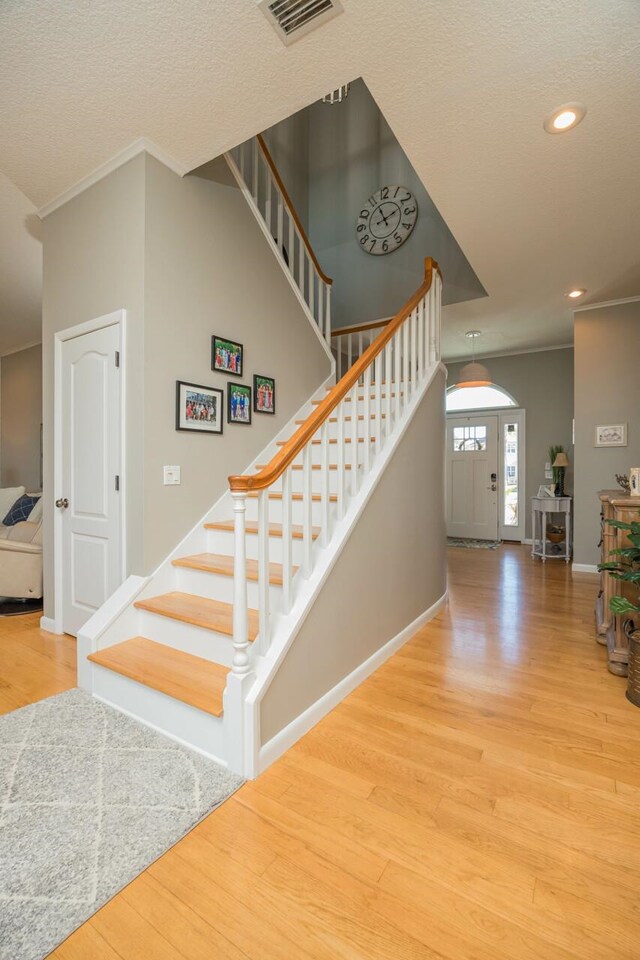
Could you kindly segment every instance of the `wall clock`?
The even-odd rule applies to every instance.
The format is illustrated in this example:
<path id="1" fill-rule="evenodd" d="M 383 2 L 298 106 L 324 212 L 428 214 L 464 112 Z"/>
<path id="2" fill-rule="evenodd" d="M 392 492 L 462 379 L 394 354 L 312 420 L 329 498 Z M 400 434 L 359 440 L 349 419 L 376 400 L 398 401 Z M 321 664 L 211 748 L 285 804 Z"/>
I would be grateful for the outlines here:
<path id="1" fill-rule="evenodd" d="M 416 199 L 406 187 L 396 185 L 382 187 L 367 200 L 361 209 L 357 222 L 356 233 L 359 244 L 366 253 L 374 255 L 383 255 L 395 251 L 408 239 L 415 225 L 418 211 Z"/>

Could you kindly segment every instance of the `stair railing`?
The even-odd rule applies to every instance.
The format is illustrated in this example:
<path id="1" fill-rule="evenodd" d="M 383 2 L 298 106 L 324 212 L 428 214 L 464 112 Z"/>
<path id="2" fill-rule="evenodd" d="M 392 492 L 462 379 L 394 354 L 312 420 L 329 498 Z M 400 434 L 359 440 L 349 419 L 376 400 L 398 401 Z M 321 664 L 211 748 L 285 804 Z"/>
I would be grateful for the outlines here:
<path id="1" fill-rule="evenodd" d="M 438 265 L 431 257 L 425 260 L 425 281 L 398 314 L 390 320 L 273 459 L 256 474 L 228 477 L 235 510 L 235 547 L 233 637 L 234 651 L 231 676 L 240 681 L 251 670 L 248 634 L 245 513 L 247 496 L 258 496 L 258 606 L 259 618 L 258 651 L 267 654 L 271 640 L 271 618 L 269 606 L 270 560 L 269 495 L 275 484 L 281 480 L 282 604 L 283 614 L 289 614 L 294 600 L 294 569 L 292 563 L 292 537 L 302 538 L 302 563 L 296 586 L 311 576 L 315 556 L 312 542 L 318 537 L 323 548 L 332 537 L 332 502 L 337 503 L 337 520 L 343 519 L 350 501 L 356 496 L 366 474 L 394 434 L 415 395 L 440 358 L 440 319 L 442 282 Z M 302 530 L 294 530 L 292 522 L 292 485 L 294 469 L 302 471 Z M 312 473 L 320 469 L 320 522 L 319 530 L 312 528 Z M 335 494 L 330 493 L 330 448 L 336 449 Z M 319 463 L 312 462 L 313 446 L 319 446 Z M 329 423 L 336 423 L 336 437 L 329 439 Z"/>
<path id="2" fill-rule="evenodd" d="M 247 198 L 263 222 L 284 268 L 289 273 L 323 338 L 331 346 L 331 289 L 333 281 L 323 271 L 313 250 L 306 232 L 262 135 L 258 135 L 235 148 L 227 154 L 227 159 L 236 178 L 241 184 Z"/>

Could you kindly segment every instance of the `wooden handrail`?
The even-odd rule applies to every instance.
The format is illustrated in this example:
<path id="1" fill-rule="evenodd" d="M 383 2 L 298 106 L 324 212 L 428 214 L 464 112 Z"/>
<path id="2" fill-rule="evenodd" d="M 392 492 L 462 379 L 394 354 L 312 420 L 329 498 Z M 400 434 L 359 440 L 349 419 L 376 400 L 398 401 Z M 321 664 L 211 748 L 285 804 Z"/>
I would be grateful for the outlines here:
<path id="1" fill-rule="evenodd" d="M 431 287 L 434 271 L 440 272 L 437 262 L 428 256 L 425 261 L 425 280 L 418 290 L 392 320 L 388 322 L 386 330 L 378 336 L 327 395 L 305 422 L 298 429 L 286 444 L 259 473 L 252 475 L 237 475 L 228 477 L 231 491 L 241 493 L 266 489 L 279 479 L 313 437 L 318 430 L 358 381 L 372 361 L 379 355 Z"/>
<path id="2" fill-rule="evenodd" d="M 328 285 L 332 285 L 333 280 L 324 273 L 312 248 L 306 232 L 298 215 L 288 192 L 282 180 L 268 148 L 262 134 L 258 134 L 256 138 L 277 185 L 287 205 L 291 216 L 295 223 L 309 255 L 320 278 Z"/>
<path id="3" fill-rule="evenodd" d="M 385 319 L 354 326 L 339 328 L 332 330 L 331 335 L 332 338 L 363 332 L 374 329 L 383 328 L 388 324 L 393 317 L 390 317 Z"/>

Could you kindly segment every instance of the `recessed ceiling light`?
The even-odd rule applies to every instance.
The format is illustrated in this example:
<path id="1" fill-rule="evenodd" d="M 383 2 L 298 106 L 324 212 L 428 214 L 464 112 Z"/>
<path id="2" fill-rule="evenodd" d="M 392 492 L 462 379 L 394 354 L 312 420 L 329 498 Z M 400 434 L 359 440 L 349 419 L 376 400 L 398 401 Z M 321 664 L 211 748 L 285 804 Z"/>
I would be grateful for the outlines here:
<path id="1" fill-rule="evenodd" d="M 586 107 L 578 103 L 568 103 L 559 107 L 546 117 L 543 124 L 544 128 L 548 133 L 555 134 L 564 133 L 578 125 L 582 120 L 586 114 Z"/>
<path id="2" fill-rule="evenodd" d="M 566 293 L 565 296 L 570 297 L 568 298 L 574 299 L 578 298 L 582 296 L 587 292 L 583 289 L 575 289 Z"/>

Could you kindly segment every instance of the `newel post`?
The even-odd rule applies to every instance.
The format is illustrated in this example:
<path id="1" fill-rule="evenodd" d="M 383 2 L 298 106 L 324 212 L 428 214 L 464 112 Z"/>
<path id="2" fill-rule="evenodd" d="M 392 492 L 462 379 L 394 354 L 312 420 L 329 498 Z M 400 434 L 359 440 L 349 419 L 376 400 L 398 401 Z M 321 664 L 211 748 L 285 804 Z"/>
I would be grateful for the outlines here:
<path id="1" fill-rule="evenodd" d="M 232 489 L 231 494 L 233 499 L 235 544 L 234 559 L 233 646 L 232 671 L 228 674 L 224 697 L 224 722 L 228 734 L 227 741 L 229 749 L 228 764 L 232 771 L 245 776 L 255 775 L 255 750 L 253 722 L 247 711 L 247 694 L 253 678 L 249 653 L 247 590 L 246 569 L 246 528 L 245 519 L 247 489 Z"/>

